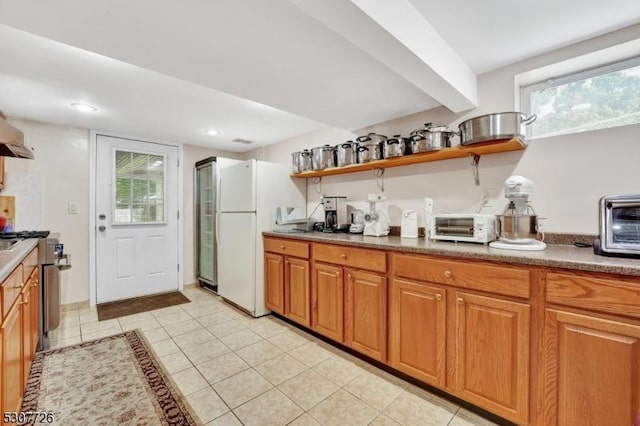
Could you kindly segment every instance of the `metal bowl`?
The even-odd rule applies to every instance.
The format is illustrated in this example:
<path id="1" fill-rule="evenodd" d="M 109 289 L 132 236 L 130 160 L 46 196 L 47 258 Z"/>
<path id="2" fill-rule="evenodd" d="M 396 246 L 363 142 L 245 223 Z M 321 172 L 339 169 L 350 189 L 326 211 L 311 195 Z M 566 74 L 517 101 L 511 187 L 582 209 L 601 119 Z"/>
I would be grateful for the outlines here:
<path id="1" fill-rule="evenodd" d="M 499 236 L 501 240 L 512 243 L 519 243 L 524 244 L 529 243 L 536 239 L 538 232 L 537 216 L 533 215 L 499 215 L 500 227 Z"/>

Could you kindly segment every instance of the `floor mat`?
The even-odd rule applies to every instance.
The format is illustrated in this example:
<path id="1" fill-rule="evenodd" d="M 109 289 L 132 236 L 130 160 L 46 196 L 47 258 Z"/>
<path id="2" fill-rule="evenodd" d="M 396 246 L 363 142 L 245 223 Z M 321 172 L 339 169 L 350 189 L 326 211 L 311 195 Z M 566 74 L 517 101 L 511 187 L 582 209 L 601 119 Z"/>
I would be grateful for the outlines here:
<path id="1" fill-rule="evenodd" d="M 97 305 L 98 320 L 101 321 L 153 310 L 191 302 L 188 298 L 178 291 L 135 298 L 112 302 L 105 303 Z"/>

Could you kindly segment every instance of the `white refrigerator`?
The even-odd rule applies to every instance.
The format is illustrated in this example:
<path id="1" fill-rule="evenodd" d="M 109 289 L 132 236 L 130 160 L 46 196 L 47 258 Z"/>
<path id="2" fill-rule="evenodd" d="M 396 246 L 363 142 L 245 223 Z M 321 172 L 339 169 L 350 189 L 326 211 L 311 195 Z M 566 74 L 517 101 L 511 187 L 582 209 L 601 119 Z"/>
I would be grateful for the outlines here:
<path id="1" fill-rule="evenodd" d="M 254 160 L 249 160 L 220 170 L 219 207 L 217 216 L 218 244 L 218 295 L 256 317 L 269 313 L 264 304 L 264 264 L 262 232 L 275 228 L 275 211 L 278 206 L 302 207 L 306 209 L 306 180 L 290 177 L 290 167 L 280 164 Z"/>

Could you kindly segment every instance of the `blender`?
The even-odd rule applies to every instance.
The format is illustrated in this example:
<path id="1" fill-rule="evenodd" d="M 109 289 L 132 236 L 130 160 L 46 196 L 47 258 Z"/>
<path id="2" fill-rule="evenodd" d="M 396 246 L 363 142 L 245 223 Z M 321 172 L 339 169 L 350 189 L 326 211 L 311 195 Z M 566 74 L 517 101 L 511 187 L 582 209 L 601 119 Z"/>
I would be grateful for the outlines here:
<path id="1" fill-rule="evenodd" d="M 544 242 L 537 239 L 539 232 L 544 240 L 544 235 L 539 229 L 538 219 L 536 214 L 529 202 L 529 198 L 533 192 L 533 181 L 522 176 L 511 176 L 506 180 L 504 185 L 505 197 L 509 201 L 502 215 L 498 216 L 500 224 L 499 240 L 489 243 L 490 247 L 502 249 L 534 251 L 539 250 L 543 250 L 547 247 Z"/>
<path id="2" fill-rule="evenodd" d="M 384 195 L 380 194 L 370 193 L 366 198 L 370 205 L 370 211 L 364 215 L 365 222 L 363 235 L 368 236 L 386 236 L 390 233 L 389 219 L 386 213 L 382 210 L 376 210 L 376 203 L 387 199 Z"/>

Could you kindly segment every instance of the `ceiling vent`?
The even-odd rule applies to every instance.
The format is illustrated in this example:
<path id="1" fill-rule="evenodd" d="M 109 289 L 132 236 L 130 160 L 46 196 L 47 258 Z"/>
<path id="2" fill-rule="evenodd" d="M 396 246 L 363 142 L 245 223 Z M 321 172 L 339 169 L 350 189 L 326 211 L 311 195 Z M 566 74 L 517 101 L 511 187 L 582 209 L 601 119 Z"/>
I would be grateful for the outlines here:
<path id="1" fill-rule="evenodd" d="M 255 142 L 244 139 L 238 138 L 236 138 L 231 141 L 237 143 L 238 143 L 246 145 L 254 144 Z"/>

